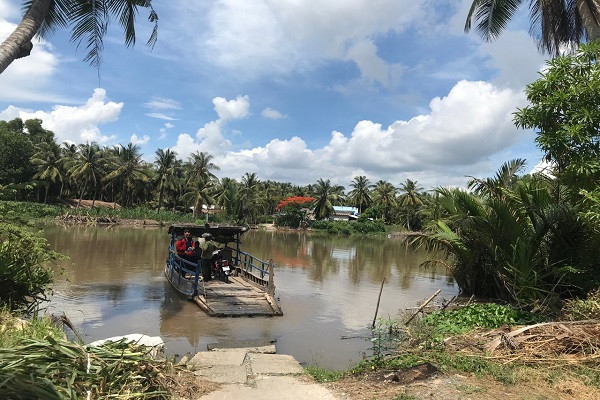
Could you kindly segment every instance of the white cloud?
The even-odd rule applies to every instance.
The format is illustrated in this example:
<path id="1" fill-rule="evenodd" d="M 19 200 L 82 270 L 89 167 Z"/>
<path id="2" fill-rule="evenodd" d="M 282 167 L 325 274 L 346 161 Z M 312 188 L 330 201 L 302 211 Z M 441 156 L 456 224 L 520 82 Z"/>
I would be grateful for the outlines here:
<path id="1" fill-rule="evenodd" d="M 139 138 L 136 134 L 132 134 L 129 141 L 133 144 L 136 145 L 143 145 L 149 142 L 150 141 L 150 137 L 147 135 L 145 135 L 141 138 Z"/>
<path id="2" fill-rule="evenodd" d="M 239 96 L 234 100 L 227 100 L 221 97 L 217 97 L 213 99 L 214 109 L 217 113 L 220 119 L 222 120 L 241 119 L 247 117 L 249 114 L 249 96 Z"/>
<path id="3" fill-rule="evenodd" d="M 167 120 L 171 121 L 176 119 L 162 113 L 146 113 L 145 115 L 150 117 L 160 119 Z"/>
<path id="4" fill-rule="evenodd" d="M 494 81 L 503 85 L 514 88 L 519 89 L 539 78 L 538 72 L 544 68 L 546 56 L 542 55 L 538 50 L 534 41 L 526 31 L 506 31 L 491 43 L 481 43 L 478 53 L 488 58 L 487 65 L 500 71 Z"/>
<path id="5" fill-rule="evenodd" d="M 164 124 L 164 127 L 159 129 L 159 133 L 160 133 L 159 139 L 165 139 L 167 135 L 167 130 L 172 128 L 176 125 L 174 125 L 171 123 L 168 122 Z"/>
<path id="6" fill-rule="evenodd" d="M 33 40 L 34 46 L 29 56 L 13 61 L 8 67 L 0 76 L 0 101 L 35 101 L 52 102 L 64 100 L 51 93 L 46 90 L 46 86 L 50 83 L 50 79 L 55 72 L 58 65 L 58 58 L 52 53 L 53 49 L 50 43 L 43 40 Z M 16 25 L 1 19 L 0 20 L 0 43 L 16 29 Z M 0 16 L 6 7 L 6 3 L 0 3 Z"/>
<path id="7" fill-rule="evenodd" d="M 237 77 L 280 74 L 311 69 L 329 60 L 351 60 L 360 64 L 361 71 L 382 78 L 380 70 L 384 62 L 373 51 L 356 53 L 361 43 L 392 32 L 404 32 L 408 27 L 417 25 L 428 18 L 431 13 L 424 4 L 410 0 L 381 0 L 376 3 L 366 0 L 330 0 L 326 2 L 284 2 L 277 0 L 248 0 L 243 2 L 232 0 L 218 0 L 199 8 L 184 3 L 176 6 L 179 33 L 188 26 L 192 29 L 182 34 L 190 41 L 171 41 L 176 46 L 185 45 L 191 59 L 204 59 L 220 68 L 224 68 L 241 73 Z M 199 18 L 209 26 L 204 35 L 198 35 L 197 27 Z M 348 53 L 348 48 L 354 48 L 354 53 Z M 390 67 L 383 65 L 383 70 Z"/>
<path id="8" fill-rule="evenodd" d="M 320 178 L 327 178 L 339 184 L 347 184 L 356 175 L 365 175 L 373 180 L 386 179 L 397 184 L 409 177 L 428 187 L 436 185 L 464 185 L 464 175 L 478 175 L 483 171 L 493 171 L 498 167 L 489 161 L 495 154 L 506 149 L 518 139 L 518 131 L 512 123 L 512 113 L 526 102 L 521 92 L 496 87 L 489 83 L 460 81 L 452 89 L 446 97 L 431 99 L 429 114 L 417 116 L 407 121 L 397 121 L 386 128 L 372 121 L 359 121 L 349 136 L 334 130 L 328 144 L 318 149 L 309 149 L 303 139 L 296 137 L 287 140 L 273 139 L 266 146 L 229 153 L 218 161 L 222 176 L 239 177 L 246 172 L 258 172 L 259 178 L 293 182 L 305 184 L 313 183 Z"/>
<path id="9" fill-rule="evenodd" d="M 51 112 L 43 111 L 31 111 L 10 106 L 0 113 L 0 118 L 7 120 L 19 117 L 24 120 L 38 118 L 43 121 L 42 126 L 46 129 L 53 131 L 58 142 L 69 141 L 76 143 L 95 141 L 104 143 L 115 138 L 115 134 L 108 136 L 101 133 L 99 125 L 116 121 L 120 114 L 124 104 L 107 101 L 105 89 L 97 88 L 91 97 L 82 106 L 74 106 L 54 105 Z"/>
<path id="10" fill-rule="evenodd" d="M 181 109 L 180 103 L 175 100 L 166 98 L 156 97 L 150 101 L 143 104 L 144 107 L 153 110 L 177 110 Z"/>
<path id="11" fill-rule="evenodd" d="M 280 119 L 285 118 L 288 116 L 276 110 L 269 107 L 266 107 L 261 113 L 262 116 L 269 119 Z"/>
<path id="12" fill-rule="evenodd" d="M 367 39 L 354 44 L 348 49 L 345 59 L 354 61 L 360 70 L 362 79 L 368 82 L 373 81 L 387 87 L 396 83 L 399 79 L 402 73 L 405 68 L 399 64 L 388 64 L 377 55 L 377 47 L 371 39 Z"/>
<path id="13" fill-rule="evenodd" d="M 231 148 L 231 144 L 230 140 L 226 139 L 222 131 L 224 125 L 230 120 L 246 118 L 249 114 L 249 107 L 250 105 L 248 96 L 238 96 L 235 100 L 228 100 L 221 97 L 217 97 L 213 99 L 214 108 L 219 117 L 218 119 L 207 123 L 196 132 L 197 143 L 189 134 L 180 134 L 177 143 L 173 148 L 183 159 L 196 151 L 203 151 L 208 152 L 213 155 L 223 155 Z"/>
<path id="14" fill-rule="evenodd" d="M 178 158 L 182 159 L 186 159 L 194 153 L 198 151 L 202 151 L 200 145 L 194 141 L 194 140 L 188 133 L 183 133 L 179 135 L 175 146 L 170 149 L 177 153 Z"/>

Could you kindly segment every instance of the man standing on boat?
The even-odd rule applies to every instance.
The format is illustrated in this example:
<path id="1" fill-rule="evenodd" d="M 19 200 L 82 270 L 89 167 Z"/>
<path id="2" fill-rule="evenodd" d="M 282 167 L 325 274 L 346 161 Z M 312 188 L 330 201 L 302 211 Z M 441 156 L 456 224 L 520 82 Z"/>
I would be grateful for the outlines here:
<path id="1" fill-rule="evenodd" d="M 209 233 L 205 233 L 201 235 L 204 240 L 204 244 L 202 247 L 202 257 L 201 264 L 203 280 L 207 281 L 211 280 L 211 264 L 213 252 L 218 248 L 212 240 L 212 235 Z"/>

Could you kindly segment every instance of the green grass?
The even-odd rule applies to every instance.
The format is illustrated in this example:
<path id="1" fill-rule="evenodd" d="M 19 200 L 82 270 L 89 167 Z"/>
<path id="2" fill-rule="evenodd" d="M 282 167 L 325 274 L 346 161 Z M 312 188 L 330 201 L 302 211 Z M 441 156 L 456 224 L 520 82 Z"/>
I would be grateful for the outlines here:
<path id="1" fill-rule="evenodd" d="M 5 309 L 0 311 L 0 348 L 9 348 L 13 347 L 18 343 L 25 339 L 30 339 L 41 340 L 49 336 L 55 338 L 63 338 L 63 331 L 53 325 L 48 317 L 35 317 L 26 321 L 20 319 L 15 316 Z"/>
<path id="2" fill-rule="evenodd" d="M 332 382 L 336 381 L 342 378 L 348 374 L 347 371 L 331 370 L 316 366 L 310 365 L 305 367 L 305 372 L 309 375 L 313 377 L 318 383 Z"/>

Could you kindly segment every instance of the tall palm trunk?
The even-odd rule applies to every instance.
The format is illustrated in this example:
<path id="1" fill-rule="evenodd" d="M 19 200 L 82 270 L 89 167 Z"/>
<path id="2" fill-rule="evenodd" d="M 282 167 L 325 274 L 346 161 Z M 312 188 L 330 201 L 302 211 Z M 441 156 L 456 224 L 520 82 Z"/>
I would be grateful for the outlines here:
<path id="1" fill-rule="evenodd" d="M 33 46 L 31 41 L 39 29 L 48 13 L 53 0 L 34 0 L 20 23 L 10 36 L 0 45 L 0 74 L 17 58 L 28 56 Z"/>
<path id="2" fill-rule="evenodd" d="M 591 41 L 600 38 L 600 0 L 577 0 L 577 7 L 579 15 L 588 35 L 588 39 Z M 590 3 L 597 11 L 595 14 L 590 7 Z"/>

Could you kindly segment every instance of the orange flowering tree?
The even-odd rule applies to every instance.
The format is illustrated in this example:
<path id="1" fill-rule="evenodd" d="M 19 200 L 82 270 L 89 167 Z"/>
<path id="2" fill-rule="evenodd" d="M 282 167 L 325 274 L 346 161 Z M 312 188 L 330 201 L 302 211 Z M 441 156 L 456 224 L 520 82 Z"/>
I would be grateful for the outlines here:
<path id="1" fill-rule="evenodd" d="M 302 221 L 306 220 L 306 208 L 310 208 L 316 199 L 312 197 L 296 196 L 292 196 L 280 201 L 275 208 L 275 210 L 278 214 L 276 220 L 276 224 L 281 226 L 298 227 Z"/>

